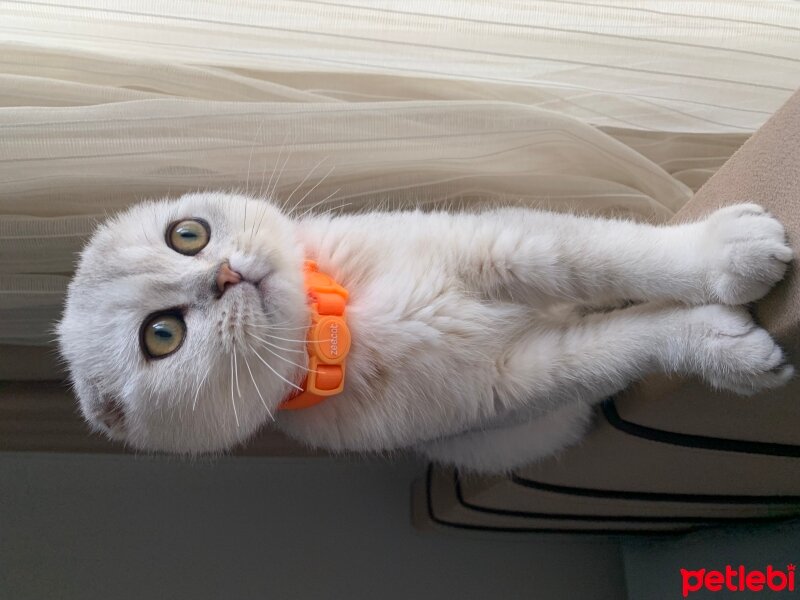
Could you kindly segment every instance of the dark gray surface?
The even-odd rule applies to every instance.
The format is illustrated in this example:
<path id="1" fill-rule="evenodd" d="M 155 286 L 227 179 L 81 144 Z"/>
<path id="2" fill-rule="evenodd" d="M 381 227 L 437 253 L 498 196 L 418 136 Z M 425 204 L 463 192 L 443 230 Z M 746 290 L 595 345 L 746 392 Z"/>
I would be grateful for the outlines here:
<path id="1" fill-rule="evenodd" d="M 382 460 L 241 458 L 193 464 L 173 460 L 126 456 L 19 454 L 0 454 L 0 599 L 153 599 L 342 598 L 347 600 L 533 598 L 540 600 L 570 598 L 615 599 L 624 597 L 622 562 L 618 543 L 602 539 L 574 539 L 525 535 L 508 541 L 474 534 L 448 536 L 418 533 L 410 527 L 410 482 L 424 472 L 423 464 L 406 461 L 391 463 Z"/>
<path id="2" fill-rule="evenodd" d="M 748 570 L 755 569 L 764 571 L 767 565 L 786 572 L 787 564 L 800 564 L 800 521 L 760 526 L 738 526 L 715 529 L 691 534 L 680 538 L 664 540 L 628 539 L 622 545 L 630 599 L 669 600 L 682 598 L 682 581 L 680 569 L 696 570 L 701 568 L 724 571 L 727 564 L 736 569 L 743 564 Z M 732 592 L 724 591 L 714 592 L 704 590 L 688 594 L 689 600 L 702 600 L 726 598 L 780 598 L 793 597 L 800 592 L 775 592 L 765 588 L 762 592 L 741 591 Z M 800 590 L 800 576 L 796 585 Z"/>

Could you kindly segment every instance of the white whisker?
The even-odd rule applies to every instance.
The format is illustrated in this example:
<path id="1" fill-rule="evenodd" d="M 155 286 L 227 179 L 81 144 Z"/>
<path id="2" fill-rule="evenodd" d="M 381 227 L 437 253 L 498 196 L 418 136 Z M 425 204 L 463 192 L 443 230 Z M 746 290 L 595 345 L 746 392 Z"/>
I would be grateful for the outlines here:
<path id="1" fill-rule="evenodd" d="M 278 165 L 283 154 L 284 149 L 289 136 L 288 132 L 284 135 L 284 139 L 279 150 L 279 152 L 272 170 L 269 181 L 267 184 L 266 189 L 269 190 L 272 184 L 273 178 L 275 174 Z M 259 189 L 259 197 L 263 193 L 264 187 L 264 180 L 266 172 L 266 165 L 262 174 L 262 178 L 261 183 Z"/>
<path id="2" fill-rule="evenodd" d="M 265 119 L 263 117 L 259 122 L 249 153 L 245 187 L 245 194 L 249 196 L 249 182 L 251 171 L 251 167 L 254 149 L 256 144 Z M 246 231 L 247 209 L 248 200 L 245 200 L 244 214 L 243 219 L 243 231 Z"/>
<path id="3" fill-rule="evenodd" d="M 265 344 L 273 347 L 279 350 L 296 353 L 305 353 L 305 350 L 298 350 L 285 348 L 265 340 L 256 335 L 251 332 L 247 332 L 248 335 L 256 339 Z"/>
<path id="4" fill-rule="evenodd" d="M 285 136 L 272 170 L 267 188 L 267 193 L 272 185 L 272 181 L 283 153 L 288 136 L 288 132 Z M 268 204 L 268 198 L 261 212 L 261 218 L 257 214 L 253 221 L 253 225 L 251 231 L 250 241 L 252 242 L 252 239 L 257 229 L 260 230 L 261 221 L 267 210 Z M 263 173 L 258 195 L 259 200 L 264 200 L 263 194 L 264 190 L 264 179 L 266 172 L 266 162 Z M 286 156 L 286 160 L 287 162 L 291 154 L 291 153 Z M 255 226 L 258 220 L 258 228 Z M 283 165 L 285 168 L 285 161 Z M 281 169 L 282 172 L 283 167 Z"/>
<path id="5" fill-rule="evenodd" d="M 246 367 L 250 376 L 252 382 L 260 399 L 262 404 L 266 410 L 271 420 L 275 420 L 274 416 L 267 405 L 262 395 L 254 377 L 247 358 L 246 353 L 243 352 L 243 357 L 245 361 Z"/>
<path id="6" fill-rule="evenodd" d="M 233 368 L 233 354 L 231 354 L 231 400 L 235 417 L 236 425 L 238 429 L 239 426 L 238 414 L 235 403 L 234 394 Z"/>
<path id="7" fill-rule="evenodd" d="M 292 339 L 284 338 L 272 335 L 265 334 L 268 338 L 281 341 L 294 342 L 304 342 L 302 343 L 311 342 L 315 342 L 314 340 L 296 339 Z M 325 342 L 331 341 L 328 339 L 326 340 L 317 340 L 316 343 Z"/>
<path id="8" fill-rule="evenodd" d="M 330 199 L 334 196 L 340 191 L 341 191 L 341 187 L 340 187 L 330 194 L 321 200 L 305 210 L 305 211 L 296 217 L 296 219 L 301 219 L 312 211 L 316 208 Z"/>
<path id="9" fill-rule="evenodd" d="M 296 327 L 285 327 L 277 325 L 265 325 L 257 323 L 252 323 L 251 326 L 262 329 L 271 330 L 276 330 L 289 331 L 296 330 L 294 331 L 302 330 L 306 330 L 310 328 L 312 324 Z"/>
<path id="10" fill-rule="evenodd" d="M 296 192 L 304 185 L 322 163 L 326 161 L 328 157 L 323 157 L 319 162 L 312 167 L 298 185 L 294 188 L 285 201 L 284 206 L 287 205 Z M 314 186 L 315 187 L 322 181 L 324 181 L 324 177 Z M 291 213 L 293 209 L 288 210 L 288 214 L 292 214 Z M 329 173 L 333 171 L 333 166 L 329 172 Z M 312 190 L 315 188 L 311 188 Z M 295 203 L 295 207 L 297 206 Z"/>
<path id="11" fill-rule="evenodd" d="M 318 371 L 311 369 L 306 366 L 296 363 L 285 358 L 281 356 L 272 350 L 267 346 L 262 346 L 262 348 L 277 358 L 303 370 L 308 372 L 317 373 Z"/>
<path id="12" fill-rule="evenodd" d="M 263 117 L 260 121 L 253 139 L 250 150 L 248 160 L 248 164 L 246 176 L 245 191 L 246 194 L 249 194 L 249 182 L 251 170 L 252 161 L 254 149 L 256 144 L 265 119 Z"/>
<path id="13" fill-rule="evenodd" d="M 257 226 L 255 226 L 254 231 L 255 233 L 259 232 L 263 221 L 263 219 L 269 209 L 271 200 L 276 190 L 281 176 L 287 163 L 291 156 L 291 150 L 287 155 L 275 180 L 274 185 L 270 191 L 269 186 L 266 195 L 266 200 L 264 204 L 264 207 L 258 220 Z M 253 234 L 251 231 L 251 240 Z"/>
<path id="14" fill-rule="evenodd" d="M 353 204 L 352 202 L 348 202 L 335 206 L 331 207 L 326 210 L 322 212 L 317 214 L 316 216 L 323 216 L 351 205 Z"/>
<path id="15" fill-rule="evenodd" d="M 237 347 L 233 346 L 233 352 L 234 368 L 236 387 L 237 394 L 240 399 L 242 397 L 239 385 L 238 376 L 238 362 L 237 357 L 236 348 Z"/>
<path id="16" fill-rule="evenodd" d="M 288 212 L 287 214 L 292 215 L 295 211 L 308 196 L 320 185 L 326 180 L 335 169 L 335 164 L 315 185 L 310 188 L 300 200 L 299 199 Z"/>
<path id="17" fill-rule="evenodd" d="M 268 332 L 277 331 L 281 332 L 302 331 L 307 331 L 310 326 L 306 327 L 298 328 L 277 328 L 255 324 L 250 324 L 249 327 L 253 329 L 259 330 L 263 332 Z"/>
<path id="18" fill-rule="evenodd" d="M 281 166 L 280 170 L 278 172 L 274 182 L 266 187 L 265 194 L 268 199 L 272 199 L 274 196 L 284 172 L 286 166 L 292 155 L 292 151 L 290 148 L 289 151 Z"/>
<path id="19" fill-rule="evenodd" d="M 198 399 L 199 393 L 201 389 L 207 378 L 210 371 L 206 371 L 206 373 L 202 379 L 201 380 L 197 388 L 194 398 L 192 409 L 194 411 L 196 407 Z"/>
<path id="20" fill-rule="evenodd" d="M 248 344 L 248 346 L 258 359 L 278 377 L 286 383 L 292 387 L 302 392 L 303 390 L 301 387 L 291 382 L 281 375 L 259 355 L 257 351 L 253 347 Z"/>

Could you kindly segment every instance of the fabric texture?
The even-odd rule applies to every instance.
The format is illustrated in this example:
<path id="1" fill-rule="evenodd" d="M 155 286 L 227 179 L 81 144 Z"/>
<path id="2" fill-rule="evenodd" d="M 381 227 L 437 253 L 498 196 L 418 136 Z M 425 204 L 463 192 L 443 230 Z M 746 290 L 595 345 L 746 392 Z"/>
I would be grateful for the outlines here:
<path id="1" fill-rule="evenodd" d="M 97 220 L 140 199 L 170 196 L 201 188 L 237 189 L 254 194 L 270 193 L 298 211 L 509 203 L 624 216 L 656 222 L 666 222 L 741 144 L 788 98 L 800 79 L 800 3 L 789 0 L 725 0 L 720 2 L 600 0 L 519 2 L 515 1 L 411 0 L 406 2 L 297 0 L 256 1 L 66 0 L 59 2 L 0 0 L 0 344 L 48 345 L 77 252 Z"/>

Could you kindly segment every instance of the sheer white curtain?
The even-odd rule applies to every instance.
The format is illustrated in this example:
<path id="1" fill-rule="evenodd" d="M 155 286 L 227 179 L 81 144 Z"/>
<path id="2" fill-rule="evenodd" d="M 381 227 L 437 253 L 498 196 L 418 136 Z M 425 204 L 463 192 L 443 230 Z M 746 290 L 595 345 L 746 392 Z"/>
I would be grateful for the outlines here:
<path id="1" fill-rule="evenodd" d="M 441 205 L 498 202 L 624 215 L 656 222 L 667 219 L 796 88 L 800 80 L 800 3 L 789 0 L 535 0 L 349 0 L 345 3 L 323 0 L 114 0 L 0 1 L 0 343 L 46 344 L 75 256 L 96 220 L 139 199 L 174 195 L 199 188 L 237 188 L 263 194 L 272 178 L 277 197 L 306 210 L 357 210 L 369 206 Z"/>

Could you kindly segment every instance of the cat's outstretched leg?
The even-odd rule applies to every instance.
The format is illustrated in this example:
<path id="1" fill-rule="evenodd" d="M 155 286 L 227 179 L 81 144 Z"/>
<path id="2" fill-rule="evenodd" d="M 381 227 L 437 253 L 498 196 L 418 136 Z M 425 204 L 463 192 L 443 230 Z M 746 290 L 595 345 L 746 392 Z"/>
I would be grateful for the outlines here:
<path id="1" fill-rule="evenodd" d="M 743 308 L 720 305 L 691 306 L 675 305 L 667 306 L 648 303 L 606 313 L 592 314 L 558 326 L 546 326 L 529 331 L 498 360 L 495 390 L 501 409 L 518 410 L 530 406 L 557 407 L 577 400 L 587 403 L 596 403 L 620 391 L 633 381 L 649 373 L 660 372 L 699 376 L 715 388 L 730 390 L 740 394 L 750 394 L 786 383 L 793 375 L 794 369 L 785 362 L 784 354 L 766 331 L 756 325 Z"/>
<path id="2" fill-rule="evenodd" d="M 533 415 L 547 411 L 543 416 L 499 426 L 491 422 L 486 430 L 470 432 L 426 444 L 418 449 L 433 459 L 477 471 L 498 472 L 547 456 L 578 441 L 589 425 L 591 407 L 620 391 L 636 379 L 655 371 L 699 376 L 712 386 L 742 394 L 749 394 L 785 384 L 793 375 L 795 369 L 786 363 L 783 353 L 766 331 L 758 327 L 743 308 L 720 305 L 691 306 L 643 304 L 607 313 L 591 314 L 561 326 L 531 330 L 509 349 L 498 362 L 495 389 L 495 405 L 501 424 L 505 413 L 519 418 L 527 409 Z"/>
<path id="3" fill-rule="evenodd" d="M 739 304 L 759 299 L 782 277 L 793 252 L 787 245 L 783 226 L 758 205 L 742 204 L 718 210 L 702 221 L 687 224 L 658 227 L 630 222 L 526 211 L 499 211 L 480 218 L 469 241 L 472 259 L 460 269 L 467 283 L 488 294 L 506 294 L 516 300 L 549 298 L 604 305 L 625 299 L 636 301 L 671 300 L 696 304 L 710 303 Z"/>

